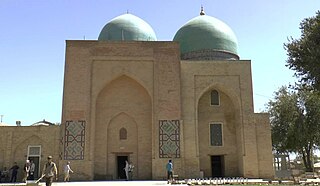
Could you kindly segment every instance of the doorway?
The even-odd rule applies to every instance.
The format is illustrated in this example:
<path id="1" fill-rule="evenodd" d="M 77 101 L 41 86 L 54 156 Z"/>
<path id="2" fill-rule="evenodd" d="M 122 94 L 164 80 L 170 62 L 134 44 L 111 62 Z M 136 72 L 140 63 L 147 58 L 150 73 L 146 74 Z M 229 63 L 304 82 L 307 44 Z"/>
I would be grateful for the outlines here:
<path id="1" fill-rule="evenodd" d="M 36 178 L 40 177 L 40 169 L 41 153 L 41 145 L 28 145 L 28 155 L 27 159 L 32 160 L 34 162 L 35 166 L 34 174 L 34 178 Z"/>
<path id="2" fill-rule="evenodd" d="M 211 163 L 212 173 L 212 177 L 223 177 L 224 175 L 224 157 L 222 156 L 211 156 Z"/>
<path id="3" fill-rule="evenodd" d="M 33 156 L 29 156 L 28 158 L 31 162 L 32 160 L 35 165 L 34 176 L 34 178 L 39 178 L 40 177 L 39 174 L 40 161 L 40 157 Z"/>
<path id="4" fill-rule="evenodd" d="M 126 175 L 124 170 L 126 163 L 124 162 L 128 161 L 128 156 L 117 156 L 117 178 L 120 179 L 126 179 Z"/>

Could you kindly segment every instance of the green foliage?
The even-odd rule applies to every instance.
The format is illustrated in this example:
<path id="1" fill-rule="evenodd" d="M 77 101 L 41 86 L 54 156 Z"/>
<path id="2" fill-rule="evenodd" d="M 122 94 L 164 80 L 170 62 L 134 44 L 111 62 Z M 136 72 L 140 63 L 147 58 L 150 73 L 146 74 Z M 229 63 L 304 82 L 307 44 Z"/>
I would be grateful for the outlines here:
<path id="1" fill-rule="evenodd" d="M 269 101 L 268 106 L 268 110 L 270 114 L 271 118 L 272 133 L 273 149 L 280 153 L 293 151 L 290 144 L 291 140 L 288 139 L 292 137 L 292 131 L 290 126 L 292 126 L 297 114 L 294 110 L 294 106 L 295 100 L 294 96 L 290 96 L 288 91 L 286 87 L 282 87 L 279 91 L 275 93 L 275 100 L 277 101 Z"/>
<path id="2" fill-rule="evenodd" d="M 316 89 L 320 91 L 320 11 L 316 11 L 316 16 L 304 19 L 300 24 L 301 38 L 297 39 L 289 38 L 287 43 L 284 44 L 284 47 L 287 52 L 288 57 L 286 66 L 295 71 L 295 76 L 298 77 L 301 84 L 307 86 L 311 86 Z"/>
<path id="3" fill-rule="evenodd" d="M 312 170 L 312 151 L 314 147 L 320 145 L 320 105 L 320 95 L 318 91 L 312 91 L 308 88 L 299 87 L 295 90 L 291 90 L 286 87 L 281 87 L 275 94 L 274 100 L 270 100 L 267 108 L 270 115 L 272 134 L 273 149 L 279 153 L 284 153 L 293 152 L 302 155 L 305 165 L 307 170 Z"/>

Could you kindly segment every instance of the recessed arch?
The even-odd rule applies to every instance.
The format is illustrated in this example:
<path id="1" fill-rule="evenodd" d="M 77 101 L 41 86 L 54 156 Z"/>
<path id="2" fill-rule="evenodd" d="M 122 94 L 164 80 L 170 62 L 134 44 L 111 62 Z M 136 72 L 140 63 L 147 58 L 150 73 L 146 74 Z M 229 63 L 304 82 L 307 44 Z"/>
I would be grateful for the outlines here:
<path id="1" fill-rule="evenodd" d="M 226 171 L 226 175 L 236 175 L 237 159 L 238 153 L 237 155 L 239 144 L 242 143 L 238 141 L 241 126 L 239 121 L 240 115 L 240 103 L 237 97 L 233 92 L 235 92 L 227 87 L 220 86 L 215 84 L 210 86 L 209 86 L 202 90 L 196 100 L 197 109 L 196 116 L 197 136 L 200 146 L 199 144 L 200 169 L 204 170 L 206 176 L 212 176 L 211 173 L 212 170 L 210 165 L 210 159 L 207 155 L 215 156 L 219 156 L 223 153 L 223 159 L 227 166 L 234 166 L 232 170 L 236 170 L 234 172 Z M 211 94 L 213 90 L 219 92 L 219 98 L 220 103 L 218 107 L 210 105 L 211 99 Z M 218 145 L 212 145 L 212 139 L 216 136 L 221 138 Z M 220 131 L 213 131 L 218 129 L 213 127 L 212 128 L 212 124 L 218 124 Z"/>
<path id="2" fill-rule="evenodd" d="M 122 153 L 124 152 L 131 156 L 130 159 L 136 165 L 135 177 L 142 179 L 151 179 L 152 175 L 152 167 L 151 163 L 152 159 L 152 154 L 150 150 L 152 146 L 152 103 L 150 95 L 145 87 L 137 80 L 126 75 L 120 75 L 105 85 L 101 90 L 96 98 L 95 111 L 95 146 L 100 148 L 95 148 L 94 158 L 95 162 L 94 170 L 95 178 L 104 177 L 108 175 L 113 175 L 113 179 L 117 179 L 117 166 L 115 160 L 118 153 Z M 119 135 L 121 128 L 125 128 L 127 132 L 127 140 L 120 140 Z M 143 143 L 138 143 L 138 133 L 139 135 L 139 142 L 143 140 Z M 147 171 L 140 171 L 139 169 Z"/>
<path id="3" fill-rule="evenodd" d="M 16 155 L 23 154 L 26 156 L 27 156 L 28 150 L 28 146 L 31 145 L 40 145 L 42 144 L 42 140 L 38 135 L 34 135 L 34 134 L 30 136 L 21 140 L 18 144 L 14 149 L 14 161 L 21 160 L 21 157 L 15 157 Z"/>
<path id="4" fill-rule="evenodd" d="M 111 80 L 105 83 L 103 87 L 100 88 L 98 95 L 99 97 L 99 95 L 103 90 L 104 88 L 109 86 L 109 85 L 122 78 L 126 78 L 131 79 L 137 83 L 145 89 L 151 99 L 152 92 L 151 94 L 151 90 L 149 90 L 145 84 L 145 82 L 144 82 L 137 77 L 133 74 L 130 74 L 132 73 L 125 71 L 127 72 L 123 72 L 118 74 L 112 78 L 111 79 Z"/>
<path id="5" fill-rule="evenodd" d="M 136 122 L 133 116 L 132 116 L 125 112 L 118 112 L 111 116 L 111 118 L 108 122 L 107 127 L 107 131 L 110 126 L 110 122 L 111 123 L 115 120 L 121 118 L 126 118 L 127 121 L 133 121 L 131 122 L 136 124 Z M 135 127 L 137 127 L 136 125 Z"/>

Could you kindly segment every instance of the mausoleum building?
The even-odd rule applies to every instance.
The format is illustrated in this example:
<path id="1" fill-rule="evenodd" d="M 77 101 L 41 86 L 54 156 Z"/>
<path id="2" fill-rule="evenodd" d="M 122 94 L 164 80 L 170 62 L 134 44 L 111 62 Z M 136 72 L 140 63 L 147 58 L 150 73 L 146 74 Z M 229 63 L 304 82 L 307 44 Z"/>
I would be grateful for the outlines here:
<path id="1" fill-rule="evenodd" d="M 65 162 L 70 161 L 75 174 L 71 176 L 73 180 L 111 180 L 124 179 L 125 175 L 123 170 L 126 160 L 134 164 L 133 178 L 139 180 L 162 179 L 166 177 L 165 166 L 169 159 L 173 160 L 175 174 L 182 178 L 197 178 L 201 175 L 208 177 L 228 177 L 273 178 L 274 174 L 269 115 L 265 113 L 254 113 L 251 65 L 251 60 L 241 60 L 238 51 L 237 39 L 231 28 L 221 21 L 205 14 L 202 9 L 200 15 L 190 20 L 177 31 L 172 41 L 158 41 L 155 33 L 150 25 L 138 17 L 131 14 L 121 15 L 111 20 L 103 27 L 97 40 L 66 40 L 66 47 L 62 113 L 61 125 L 39 125 L 18 127 L 8 126 L 0 126 L 0 167 L 10 167 L 15 161 L 22 167 L 25 159 L 33 159 L 37 164 L 38 171 L 46 161 L 47 155 L 52 155 L 61 173 Z"/>

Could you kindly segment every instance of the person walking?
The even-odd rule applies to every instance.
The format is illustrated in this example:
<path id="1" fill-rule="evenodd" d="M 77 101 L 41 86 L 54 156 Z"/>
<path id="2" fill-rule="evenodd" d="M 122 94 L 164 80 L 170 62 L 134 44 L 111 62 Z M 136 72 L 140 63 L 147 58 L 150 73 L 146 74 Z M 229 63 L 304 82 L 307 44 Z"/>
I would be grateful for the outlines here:
<path id="1" fill-rule="evenodd" d="M 26 182 L 28 178 L 30 170 L 30 161 L 28 160 L 27 159 L 23 169 L 23 177 L 22 182 Z"/>
<path id="2" fill-rule="evenodd" d="M 44 165 L 42 175 L 44 176 L 46 184 L 46 186 L 51 186 L 54 178 L 56 179 L 54 180 L 58 180 L 58 174 L 56 165 L 52 160 L 52 156 L 48 156 L 48 162 Z"/>
<path id="3" fill-rule="evenodd" d="M 64 167 L 64 180 L 65 182 L 70 181 L 70 172 L 73 173 L 73 171 L 70 166 L 70 162 L 68 161 L 66 165 Z"/>
<path id="4" fill-rule="evenodd" d="M 173 177 L 173 165 L 172 160 L 168 160 L 170 161 L 166 164 L 167 175 L 168 183 L 172 183 Z"/>
<path id="5" fill-rule="evenodd" d="M 9 169 L 12 171 L 11 176 L 10 182 L 16 182 L 18 172 L 19 166 L 18 167 L 17 162 L 14 162 L 14 165 Z"/>

